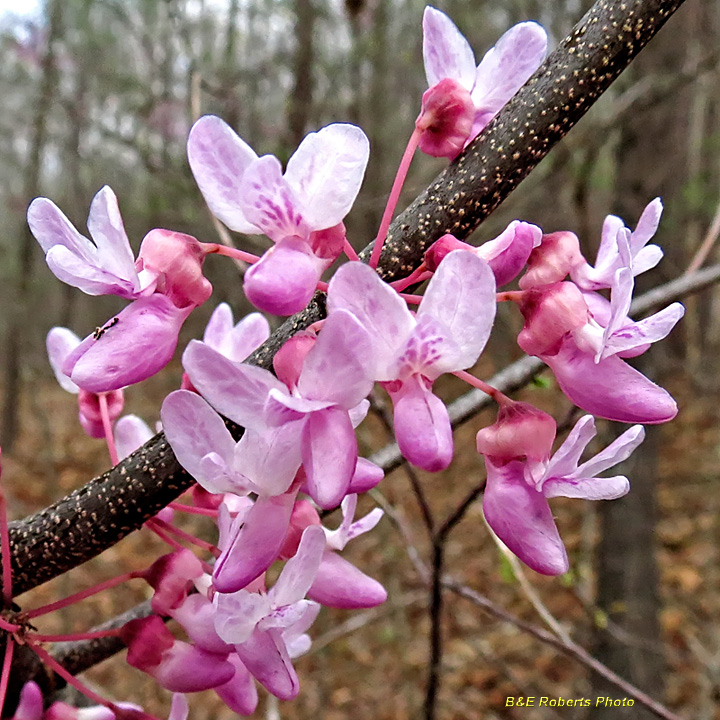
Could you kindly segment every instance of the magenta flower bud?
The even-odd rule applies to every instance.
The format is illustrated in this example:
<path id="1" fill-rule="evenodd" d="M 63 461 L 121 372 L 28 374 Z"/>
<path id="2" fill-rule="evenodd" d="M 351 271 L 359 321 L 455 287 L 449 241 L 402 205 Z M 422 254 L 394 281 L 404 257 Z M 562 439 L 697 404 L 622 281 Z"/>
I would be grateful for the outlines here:
<path id="1" fill-rule="evenodd" d="M 321 521 L 319 515 L 310 501 L 304 499 L 296 501 L 291 514 L 289 528 L 283 545 L 279 553 L 279 558 L 284 560 L 288 559 L 296 554 L 304 530 L 311 525 L 320 525 Z"/>
<path id="2" fill-rule="evenodd" d="M 528 269 L 524 276 L 520 279 L 519 284 L 522 289 L 528 289 L 562 281 L 573 269 L 586 263 L 580 249 L 578 237 L 573 233 L 568 231 L 561 231 L 550 234 L 543 235 L 541 244 L 531 252 L 528 262 Z"/>
<path id="3" fill-rule="evenodd" d="M 560 343 L 567 333 L 586 324 L 589 319 L 589 312 L 582 294 L 575 284 L 570 282 L 560 282 L 524 291 L 520 305 L 520 309 L 525 319 L 524 327 L 518 336 L 518 344 L 528 355 L 543 355 L 557 352 Z"/>
<path id="4" fill-rule="evenodd" d="M 319 258 L 326 260 L 335 261 L 342 253 L 347 235 L 344 223 L 341 222 L 332 227 L 311 232 L 308 239 L 308 243 L 315 255 Z"/>
<path id="5" fill-rule="evenodd" d="M 476 438 L 478 452 L 493 459 L 497 465 L 508 461 L 525 457 L 536 460 L 549 459 L 556 433 L 556 423 L 550 415 L 525 402 L 512 402 L 499 408 L 497 420 L 494 424 L 479 431 Z"/>
<path id="6" fill-rule="evenodd" d="M 383 603 L 387 598 L 387 592 L 379 582 L 365 574 L 352 564 L 333 551 L 325 551 L 320 566 L 307 597 L 327 607 L 346 609 L 357 609 L 374 607 Z"/>
<path id="7" fill-rule="evenodd" d="M 199 242 L 193 237 L 182 233 L 161 229 L 154 229 L 147 234 L 142 242 L 138 258 L 142 268 L 158 275 L 156 292 L 166 295 L 177 308 L 197 307 L 203 304 L 211 295 L 212 287 L 209 281 L 203 276 L 202 269 L 205 254 Z"/>
<path id="8" fill-rule="evenodd" d="M 173 646 L 175 639 L 165 625 L 160 617 L 155 615 L 130 621 L 121 628 L 121 638 L 128 647 L 127 662 L 134 667 L 147 672 L 147 668 L 151 668 L 160 664 L 164 652 Z"/>
<path id="9" fill-rule="evenodd" d="M 273 358 L 273 366 L 276 376 L 291 390 L 296 388 L 300 375 L 305 357 L 315 344 L 317 337 L 313 332 L 301 331 L 288 340 L 280 349 Z"/>
<path id="10" fill-rule="evenodd" d="M 28 681 L 23 687 L 20 694 L 20 697 L 13 720 L 42 720 L 43 716 L 43 695 L 38 685 L 32 681 Z"/>
<path id="11" fill-rule="evenodd" d="M 152 607 L 155 612 L 162 615 L 167 615 L 182 603 L 193 586 L 193 581 L 203 575 L 202 563 L 190 550 L 184 549 L 163 556 L 156 560 L 146 571 L 137 574 L 144 579 L 155 591 L 152 601 Z"/>
<path id="12" fill-rule="evenodd" d="M 432 244 L 425 254 L 424 259 L 425 264 L 430 271 L 435 272 L 445 256 L 454 250 L 460 249 L 475 252 L 475 247 L 456 238 L 449 233 L 442 236 Z"/>
<path id="13" fill-rule="evenodd" d="M 432 156 L 453 159 L 461 152 L 472 131 L 475 114 L 475 108 L 469 91 L 454 79 L 444 78 L 427 90 L 422 97 L 421 111 L 415 122 L 416 128 L 423 131 L 418 145 L 422 151 Z"/>
<path id="14" fill-rule="evenodd" d="M 377 486 L 384 477 L 384 471 L 379 466 L 364 458 L 358 457 L 354 473 L 348 488 L 348 494 L 361 494 Z"/>
<path id="15" fill-rule="evenodd" d="M 105 433 L 99 403 L 99 395 L 80 389 L 78 396 L 79 418 L 82 427 L 89 436 L 95 438 L 105 438 Z M 124 395 L 122 389 L 106 392 L 109 418 L 112 424 L 122 412 L 124 405 Z"/>

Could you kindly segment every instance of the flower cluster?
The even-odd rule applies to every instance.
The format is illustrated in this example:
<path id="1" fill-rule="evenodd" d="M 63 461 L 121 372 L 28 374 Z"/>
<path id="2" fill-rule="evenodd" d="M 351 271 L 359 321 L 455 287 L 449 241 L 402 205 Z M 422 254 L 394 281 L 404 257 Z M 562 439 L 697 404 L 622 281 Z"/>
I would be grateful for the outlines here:
<path id="1" fill-rule="evenodd" d="M 252 263 L 243 283 L 247 298 L 261 310 L 285 316 L 302 309 L 318 289 L 327 292 L 327 318 L 295 334 L 274 357 L 273 372 L 242 362 L 270 336 L 265 317 L 254 313 L 235 325 L 229 306 L 218 306 L 201 340 L 192 340 L 183 352 L 183 386 L 164 399 L 161 424 L 179 462 L 195 478 L 194 509 L 215 519 L 219 537 L 216 546 L 193 539 L 215 557 L 211 565 L 170 540 L 176 550 L 140 574 L 154 589 L 153 615 L 127 624 L 122 631 L 130 662 L 173 693 L 213 689 L 234 712 L 250 715 L 258 704 L 257 683 L 282 700 L 296 697 L 300 685 L 292 661 L 311 647 L 308 632 L 322 606 L 349 609 L 374 607 L 387 599 L 384 586 L 340 555 L 348 541 L 373 529 L 383 514 L 377 509 L 354 521 L 359 496 L 380 483 L 384 470 L 359 455 L 356 427 L 364 420 L 375 383 L 390 395 L 397 446 L 408 461 L 429 473 L 446 469 L 453 459 L 453 432 L 446 404 L 433 390 L 439 377 L 450 372 L 488 393 L 500 406 L 496 422 L 477 433 L 477 448 L 488 470 L 483 512 L 492 530 L 523 561 L 542 574 L 564 573 L 570 564 L 547 500 L 556 496 L 611 500 L 629 491 L 627 478 L 597 476 L 628 457 L 644 436 L 642 424 L 669 421 L 678 411 L 672 396 L 625 362 L 668 334 L 684 312 L 679 303 L 637 322 L 628 317 L 635 276 L 657 265 L 663 251 L 650 243 L 663 210 L 659 199 L 649 204 L 633 232 L 613 215 L 606 219 L 595 267 L 588 263 L 573 232 L 544 233 L 538 226 L 515 219 L 498 237 L 476 248 L 447 233 L 430 247 L 420 268 L 395 283 L 384 282 L 375 268 L 404 175 L 415 148 L 452 159 L 470 143 L 540 64 L 548 47 L 545 31 L 533 22 L 516 25 L 476 65 L 470 46 L 445 14 L 428 7 L 423 21 L 425 67 L 429 85 L 368 265 L 361 262 L 347 239 L 343 222 L 360 188 L 369 153 L 367 137 L 354 125 L 334 124 L 306 136 L 284 170 L 275 156 L 259 156 L 220 118 L 206 115 L 195 124 L 188 139 L 188 162 L 211 212 L 233 231 L 266 234 L 273 246 L 260 258 L 167 230 L 150 230 L 134 260 L 113 192 L 104 187 L 91 203 L 88 225 L 92 241 L 82 237 L 53 203 L 41 197 L 31 204 L 27 218 L 56 276 L 90 294 L 115 294 L 131 302 L 124 310 L 82 341 L 65 328 L 53 328 L 47 342 L 51 364 L 62 387 L 79 395 L 80 421 L 90 436 L 111 438 L 113 422 L 119 453 L 110 450 L 114 461 L 136 448 L 151 432 L 132 418 L 117 419 L 123 407 L 123 388 L 156 374 L 173 357 L 181 324 L 212 292 L 201 270 L 207 254 L 234 255 Z M 547 363 L 568 399 L 587 412 L 553 455 L 557 426 L 548 413 L 509 398 L 470 374 L 490 338 L 498 301 L 516 302 L 524 319 L 518 346 Z M 592 459 L 579 462 L 595 431 L 593 415 L 635 425 Z M 342 521 L 334 531 L 324 527 L 320 513 L 341 507 Z M 147 524 L 167 541 L 174 527 L 160 516 Z M 321 276 L 344 252 L 349 258 L 325 284 Z M 178 640 L 164 623 L 168 617 L 178 622 L 188 639 Z M 403 295 L 403 288 L 427 282 L 422 297 Z M 519 277 L 519 289 L 497 291 Z"/>

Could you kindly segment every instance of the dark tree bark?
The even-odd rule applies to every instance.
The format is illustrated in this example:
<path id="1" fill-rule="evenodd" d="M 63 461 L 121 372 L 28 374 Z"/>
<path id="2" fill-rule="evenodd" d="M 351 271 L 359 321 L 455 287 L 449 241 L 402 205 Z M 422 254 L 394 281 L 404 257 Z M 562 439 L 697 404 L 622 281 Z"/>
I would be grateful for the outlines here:
<path id="1" fill-rule="evenodd" d="M 296 45 L 294 63 L 294 85 L 289 100 L 289 108 L 288 119 L 290 148 L 298 147 L 307 132 L 312 111 L 313 94 L 314 60 L 315 53 L 314 44 L 314 34 L 316 15 L 316 11 L 313 5 L 313 0 L 294 0 L 295 24 Z"/>

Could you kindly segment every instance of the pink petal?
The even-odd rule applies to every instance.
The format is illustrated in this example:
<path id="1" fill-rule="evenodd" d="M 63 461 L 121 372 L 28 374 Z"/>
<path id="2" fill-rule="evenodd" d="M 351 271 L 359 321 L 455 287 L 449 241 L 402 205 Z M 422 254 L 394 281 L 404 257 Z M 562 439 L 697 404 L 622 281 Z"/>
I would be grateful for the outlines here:
<path id="1" fill-rule="evenodd" d="M 495 276 L 496 285 L 499 287 L 513 280 L 524 268 L 533 249 L 541 244 L 542 232 L 539 227 L 520 221 L 513 221 L 498 237 L 483 244 L 476 249 L 477 255 L 487 261 Z"/>
<path id="2" fill-rule="evenodd" d="M 288 162 L 285 179 L 294 192 L 304 220 L 313 231 L 332 227 L 341 222 L 352 206 L 361 185 L 369 155 L 369 142 L 363 131 L 354 125 L 337 123 L 323 128 L 319 131 L 307 135 Z"/>
<path id="3" fill-rule="evenodd" d="M 190 131 L 187 148 L 189 161 L 193 174 L 204 197 L 213 214 L 231 229 L 243 233 L 258 233 L 259 229 L 248 220 L 243 212 L 240 200 L 240 185 L 245 171 L 257 158 L 255 152 L 223 121 L 219 117 L 208 115 L 199 119 Z"/>
<path id="4" fill-rule="evenodd" d="M 265 312 L 283 316 L 292 314 L 303 309 L 311 299 L 327 263 L 313 254 L 307 242 L 299 237 L 289 236 L 278 240 L 277 244 L 266 252 L 260 260 L 249 268 L 245 275 L 243 288 L 248 299 L 256 307 Z"/>
<path id="5" fill-rule="evenodd" d="M 182 604 L 173 610 L 170 614 L 184 629 L 192 643 L 204 650 L 218 654 L 229 654 L 233 648 L 227 644 L 220 638 L 215 629 L 214 622 L 216 611 L 214 606 L 207 598 L 200 594 L 194 594 L 186 597 Z"/>
<path id="6" fill-rule="evenodd" d="M 512 461 L 501 467 L 496 466 L 486 458 L 487 474 L 487 484 L 483 501 L 483 510 L 488 524 L 504 544 L 521 560 L 535 571 L 548 575 L 560 575 L 569 569 L 567 555 L 546 499 L 542 494 L 527 484 L 523 478 L 524 461 Z"/>
<path id="7" fill-rule="evenodd" d="M 13 720 L 42 720 L 43 714 L 43 695 L 38 685 L 31 681 L 24 684 Z"/>
<path id="8" fill-rule="evenodd" d="M 472 90 L 475 79 L 475 63 L 474 54 L 468 42 L 448 16 L 435 8 L 427 6 L 423 16 L 423 57 L 428 85 L 432 87 L 445 78 L 456 80 L 468 91 Z"/>
<path id="9" fill-rule="evenodd" d="M 453 436 L 447 409 L 441 399 L 434 395 L 421 378 L 414 376 L 403 383 L 399 391 L 391 393 L 394 407 L 394 417 L 395 433 L 401 453 L 413 464 L 427 471 L 436 472 L 447 468 L 453 457 Z"/>
<path id="10" fill-rule="evenodd" d="M 640 425 L 635 425 L 627 430 L 607 447 L 592 458 L 579 466 L 573 474 L 576 477 L 584 477 L 589 478 L 609 468 L 626 460 L 641 443 L 645 436 L 644 428 Z"/>
<path id="11" fill-rule="evenodd" d="M 134 414 L 130 414 L 119 419 L 116 423 L 113 430 L 118 455 L 121 459 L 127 457 L 151 438 L 155 434 L 143 420 Z"/>
<path id="12" fill-rule="evenodd" d="M 247 716 L 252 715 L 256 710 L 258 702 L 258 694 L 253 677 L 239 658 L 233 654 L 227 659 L 235 668 L 235 676 L 225 684 L 214 689 L 217 694 L 233 712 Z"/>
<path id="13" fill-rule="evenodd" d="M 418 320 L 426 314 L 440 321 L 449 332 L 450 336 L 462 351 L 457 367 L 452 367 L 453 371 L 473 366 L 484 348 L 493 326 L 496 308 L 496 289 L 494 276 L 487 262 L 473 254 L 462 250 L 458 250 L 450 253 L 443 259 L 437 271 L 431 280 L 417 312 Z"/>
<path id="14" fill-rule="evenodd" d="M 325 552 L 319 570 L 307 596 L 325 606 L 346 609 L 354 609 L 374 607 L 384 602 L 387 598 L 387 593 L 381 584 L 361 571 L 349 562 L 334 552 Z"/>
<path id="15" fill-rule="evenodd" d="M 348 493 L 361 494 L 377 486 L 384 477 L 384 471 L 378 466 L 365 458 L 358 457 L 354 473 L 348 488 Z"/>
<path id="16" fill-rule="evenodd" d="M 54 327 L 49 332 L 46 339 L 46 347 L 50 364 L 58 382 L 63 389 L 70 393 L 77 394 L 79 389 L 61 369 L 67 356 L 79 345 L 81 341 L 73 332 L 66 328 L 62 327 Z"/>
<path id="17" fill-rule="evenodd" d="M 234 668 L 227 660 L 227 656 L 210 653 L 197 647 L 177 640 L 170 649 L 163 654 L 163 659 L 159 666 L 150 673 L 161 686 L 172 692 L 178 692 L 182 693 L 193 692 L 214 688 L 229 681 L 234 676 Z"/>
<path id="18" fill-rule="evenodd" d="M 312 524 L 307 527 L 302 535 L 297 552 L 293 557 L 288 560 L 273 588 L 269 591 L 269 595 L 275 607 L 288 606 L 299 602 L 304 599 L 316 575 L 322 559 L 326 544 L 325 533 L 319 525 Z"/>
<path id="19" fill-rule="evenodd" d="M 193 308 L 179 309 L 164 295 L 154 294 L 134 301 L 115 318 L 107 324 L 101 335 L 88 335 L 68 357 L 62 369 L 78 386 L 90 392 L 99 393 L 114 390 L 143 381 L 157 373 L 172 359 L 177 343 L 179 330 Z"/>
<path id="20" fill-rule="evenodd" d="M 308 492 L 319 506 L 326 509 L 336 507 L 346 494 L 355 469 L 357 457 L 357 441 L 347 411 L 335 406 L 312 413 L 305 422 L 302 445 L 302 460 L 307 476 Z"/>

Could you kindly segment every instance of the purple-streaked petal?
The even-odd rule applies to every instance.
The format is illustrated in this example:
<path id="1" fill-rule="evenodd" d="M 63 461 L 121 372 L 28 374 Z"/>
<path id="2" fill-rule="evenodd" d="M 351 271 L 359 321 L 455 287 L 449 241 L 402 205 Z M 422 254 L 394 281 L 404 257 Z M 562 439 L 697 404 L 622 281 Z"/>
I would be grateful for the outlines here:
<path id="1" fill-rule="evenodd" d="M 271 599 L 264 593 L 251 592 L 242 589 L 236 592 L 230 593 L 218 592 L 215 596 L 214 602 L 215 608 L 215 629 L 219 637 L 224 641 L 231 644 L 246 642 L 252 635 L 258 623 L 272 611 Z"/>
<path id="2" fill-rule="evenodd" d="M 361 571 L 355 566 L 334 552 L 326 552 L 323 556 L 316 578 L 307 596 L 325 606 L 346 609 L 371 608 L 383 603 L 387 598 L 387 593 L 381 584 Z"/>
<path id="3" fill-rule="evenodd" d="M 256 153 L 219 117 L 209 115 L 201 118 L 195 123 L 189 134 L 187 149 L 189 163 L 196 181 L 209 207 L 215 216 L 231 229 L 239 232 L 253 234 L 261 231 L 245 217 L 240 201 L 241 196 L 239 188 L 243 176 L 248 167 L 257 159 Z"/>
<path id="4" fill-rule="evenodd" d="M 413 464 L 427 471 L 436 472 L 447 468 L 453 457 L 453 436 L 447 409 L 441 399 L 434 395 L 421 378 L 414 376 L 405 381 L 399 391 L 391 394 L 394 407 L 394 422 L 396 438 L 401 452 L 405 458 Z"/>
<path id="5" fill-rule="evenodd" d="M 289 656 L 294 659 L 308 652 L 311 646 L 312 642 L 309 636 L 305 633 L 312 625 L 316 619 L 322 607 L 316 602 L 306 603 L 304 612 L 300 619 L 293 625 L 283 630 L 282 636 L 287 648 Z"/>
<path id="6" fill-rule="evenodd" d="M 223 550 L 214 567 L 213 577 L 215 588 L 221 593 L 232 593 L 242 589 L 262 574 L 278 556 L 288 530 L 296 493 L 291 492 L 273 497 L 259 497 L 244 519 L 244 523 L 230 545 Z"/>
<path id="7" fill-rule="evenodd" d="M 543 494 L 528 485 L 523 479 L 524 461 L 512 461 L 503 466 L 496 466 L 486 458 L 487 474 L 487 484 L 483 500 L 483 509 L 487 522 L 498 537 L 517 557 L 535 571 L 548 575 L 558 575 L 567 571 L 569 566 L 567 555 L 546 499 Z"/>
<path id="8" fill-rule="evenodd" d="M 367 360 L 371 354 L 371 339 L 368 333 L 356 318 L 349 312 L 342 310 L 336 310 L 326 320 L 316 342 L 306 356 L 298 382 L 298 389 L 302 397 L 315 400 L 330 401 L 348 410 L 360 403 L 372 391 L 373 381 L 368 373 Z"/>
<path id="9" fill-rule="evenodd" d="M 63 327 L 54 327 L 49 332 L 46 339 L 46 347 L 50 364 L 57 380 L 61 387 L 69 393 L 76 394 L 79 392 L 79 388 L 61 369 L 67 357 L 81 342 L 77 335 L 68 329 Z"/>
<path id="10" fill-rule="evenodd" d="M 609 478 L 589 477 L 569 478 L 563 477 L 549 479 L 543 486 L 543 493 L 546 498 L 563 497 L 590 500 L 610 500 L 619 498 L 628 493 L 630 486 L 628 479 L 623 476 L 614 476 Z"/>
<path id="11" fill-rule="evenodd" d="M 669 393 L 652 382 L 617 356 L 611 356 L 595 364 L 592 356 L 579 350 L 570 338 L 564 341 L 557 355 L 541 357 L 552 370 L 561 388 L 567 397 L 580 408 L 596 416 L 620 422 L 654 424 L 670 421 L 677 413 L 677 405 Z"/>
<path id="12" fill-rule="evenodd" d="M 595 456 L 578 467 L 573 476 L 579 478 L 590 478 L 609 468 L 626 460 L 641 443 L 645 436 L 644 428 L 640 425 L 635 425 L 627 430 L 606 448 Z"/>
<path id="13" fill-rule="evenodd" d="M 256 307 L 262 311 L 281 316 L 290 315 L 303 309 L 312 298 L 322 274 L 328 263 L 314 255 L 309 245 L 304 239 L 294 236 L 289 236 L 284 238 L 279 238 L 277 244 L 266 252 L 260 260 L 249 268 L 245 275 L 243 288 L 248 300 Z"/>
<path id="14" fill-rule="evenodd" d="M 368 532 L 374 528 L 382 518 L 385 512 L 379 508 L 375 508 L 362 518 L 352 523 L 347 534 L 347 542 L 359 536 Z"/>
<path id="15" fill-rule="evenodd" d="M 248 428 L 264 428 L 264 407 L 270 390 L 274 388 L 287 393 L 285 386 L 267 370 L 249 365 L 238 365 L 200 341 L 191 341 L 183 354 L 183 365 L 193 384 L 203 396 L 223 415 Z"/>
<path id="16" fill-rule="evenodd" d="M 341 222 L 352 206 L 361 185 L 369 155 L 369 142 L 363 131 L 355 125 L 336 123 L 306 136 L 287 164 L 285 179 L 294 192 L 304 220 L 313 231 L 332 227 Z"/>
<path id="17" fill-rule="evenodd" d="M 308 493 L 319 506 L 325 509 L 335 508 L 346 494 L 355 469 L 357 457 L 357 441 L 347 412 L 341 408 L 334 406 L 311 414 L 305 422 L 302 439 L 302 461 L 306 472 Z"/>
<path id="18" fill-rule="evenodd" d="M 504 33 L 493 48 L 487 52 L 478 66 L 474 87 L 472 91 L 472 98 L 477 108 L 487 113 L 497 113 L 538 68 L 544 60 L 547 50 L 547 34 L 541 26 L 533 22 L 524 22 L 514 26 Z"/>
<path id="19" fill-rule="evenodd" d="M 255 712 L 258 702 L 258 693 L 253 677 L 239 658 L 234 654 L 229 656 L 228 660 L 235 668 L 235 676 L 225 684 L 214 688 L 215 692 L 232 711 L 241 715 L 249 716 Z"/>
<path id="20" fill-rule="evenodd" d="M 452 370 L 464 369 L 473 365 L 485 346 L 491 332 L 496 310 L 496 288 L 494 275 L 487 262 L 473 254 L 462 250 L 458 250 L 450 253 L 443 259 L 437 271 L 431 280 L 417 312 L 418 320 L 426 314 L 441 322 L 449 332 L 450 336 L 463 352 L 458 359 L 459 365 Z"/>
<path id="21" fill-rule="evenodd" d="M 299 681 L 291 661 L 282 635 L 282 631 L 276 628 L 265 631 L 257 629 L 246 643 L 235 645 L 236 653 L 249 671 L 270 693 L 283 700 L 290 700 L 295 698 L 299 691 Z"/>
<path id="22" fill-rule="evenodd" d="M 113 430 L 118 457 L 122 459 L 127 457 L 151 438 L 155 434 L 145 422 L 139 417 L 133 414 L 129 414 L 119 419 L 114 426 Z"/>
<path id="23" fill-rule="evenodd" d="M 273 605 L 277 608 L 294 604 L 304 599 L 314 579 L 321 561 L 326 546 L 325 533 L 319 525 L 310 525 L 304 531 L 295 555 L 287 561 L 275 584 L 268 593 Z"/>
<path id="24" fill-rule="evenodd" d="M 430 88 L 445 78 L 456 80 L 468 91 L 472 90 L 475 79 L 475 63 L 474 54 L 468 42 L 448 16 L 435 8 L 427 6 L 423 16 L 423 54 L 426 77 Z"/>
<path id="25" fill-rule="evenodd" d="M 392 373 L 398 352 L 403 347 L 416 323 L 405 303 L 393 289 L 381 280 L 375 271 L 363 263 L 351 262 L 340 267 L 329 283 L 327 304 L 329 313 L 342 309 L 351 312 L 369 333 L 373 341 L 373 358 L 368 360 L 368 364 L 373 368 L 374 380 L 394 380 Z"/>
<path id="26" fill-rule="evenodd" d="M 301 207 L 292 188 L 282 175 L 282 167 L 278 159 L 273 156 L 267 155 L 258 159 L 245 171 L 239 190 L 245 216 L 274 242 L 278 242 L 286 237 L 299 236 L 305 239 L 310 232 L 304 220 Z"/>
<path id="27" fill-rule="evenodd" d="M 679 303 L 674 303 L 649 317 L 634 323 L 630 322 L 627 326 L 621 327 L 612 334 L 606 343 L 603 355 L 607 356 L 612 354 L 625 353 L 636 348 L 645 346 L 663 339 L 671 332 L 675 325 L 685 315 L 685 308 Z"/>
<path id="28" fill-rule="evenodd" d="M 62 369 L 82 389 L 95 393 L 107 392 L 140 382 L 159 372 L 172 358 L 176 347 L 181 326 L 192 310 L 192 306 L 184 309 L 177 308 L 164 295 L 154 294 L 134 301 L 105 326 L 101 334 L 95 333 L 86 337 L 68 357 Z"/>

